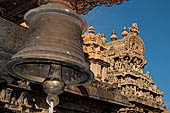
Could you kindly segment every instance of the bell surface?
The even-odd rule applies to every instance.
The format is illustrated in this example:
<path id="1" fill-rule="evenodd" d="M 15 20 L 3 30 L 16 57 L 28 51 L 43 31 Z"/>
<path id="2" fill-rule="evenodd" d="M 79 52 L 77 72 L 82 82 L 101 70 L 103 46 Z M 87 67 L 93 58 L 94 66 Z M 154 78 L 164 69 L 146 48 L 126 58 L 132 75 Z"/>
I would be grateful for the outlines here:
<path id="1" fill-rule="evenodd" d="M 62 80 L 66 86 L 73 85 L 80 85 L 93 80 L 93 73 L 90 71 L 89 66 L 86 62 L 84 57 L 84 53 L 82 49 L 82 40 L 81 36 L 82 32 L 85 32 L 87 28 L 87 24 L 85 20 L 81 16 L 77 14 L 71 9 L 62 4 L 55 4 L 50 3 L 40 6 L 39 8 L 33 9 L 29 11 L 25 14 L 25 19 L 27 24 L 29 28 L 25 36 L 25 40 L 23 45 L 20 49 L 11 59 L 7 64 L 6 68 L 9 73 L 19 78 L 29 80 L 29 81 L 42 84 L 45 79 L 48 78 L 50 69 L 51 69 L 51 65 L 61 65 Z"/>

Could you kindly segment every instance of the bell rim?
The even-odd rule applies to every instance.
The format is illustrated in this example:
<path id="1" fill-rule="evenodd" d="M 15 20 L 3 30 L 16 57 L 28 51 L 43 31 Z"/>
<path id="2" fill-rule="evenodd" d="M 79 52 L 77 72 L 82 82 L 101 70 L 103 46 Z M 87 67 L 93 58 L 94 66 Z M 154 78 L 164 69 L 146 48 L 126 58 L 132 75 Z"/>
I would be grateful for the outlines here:
<path id="1" fill-rule="evenodd" d="M 74 64 L 68 63 L 64 63 L 63 65 L 63 61 L 58 61 L 50 59 L 49 60 L 41 58 L 15 58 L 13 59 L 8 62 L 7 63 L 5 67 L 5 70 L 11 75 L 15 77 L 20 79 L 29 81 L 33 83 L 39 84 L 43 84 L 43 83 L 46 78 L 36 77 L 37 76 L 32 76 L 32 79 L 30 79 L 30 75 L 28 75 L 28 77 L 21 76 L 19 73 L 18 75 L 14 69 L 15 66 L 19 64 L 29 63 L 33 62 L 40 63 L 39 61 L 41 61 L 41 63 L 45 63 L 54 64 L 61 65 L 65 67 L 68 67 L 74 70 L 79 71 L 73 67 L 73 65 L 75 66 Z M 81 76 L 85 75 L 83 76 L 88 76 L 87 79 L 82 81 L 77 84 L 64 84 L 67 86 L 78 86 L 82 85 L 87 84 L 92 81 L 94 80 L 94 76 L 93 72 L 89 69 L 88 68 L 84 68 L 83 70 L 82 68 L 80 72 L 85 73 Z M 65 64 L 69 64 L 71 66 L 69 66 Z M 38 79 L 41 79 L 38 81 L 36 81 Z M 77 64 L 76 66 L 78 66 Z M 35 81 L 34 79 L 35 79 L 36 79 Z"/>

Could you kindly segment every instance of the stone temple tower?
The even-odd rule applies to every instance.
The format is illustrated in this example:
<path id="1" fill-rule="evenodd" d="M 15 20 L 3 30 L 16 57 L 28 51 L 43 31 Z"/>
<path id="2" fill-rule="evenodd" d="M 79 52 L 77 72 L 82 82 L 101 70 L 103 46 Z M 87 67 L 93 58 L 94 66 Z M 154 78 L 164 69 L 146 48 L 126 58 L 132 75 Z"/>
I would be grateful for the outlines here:
<path id="1" fill-rule="evenodd" d="M 159 113 L 159 110 L 155 110 L 158 109 L 164 109 L 163 100 L 162 101 L 163 92 L 157 88 L 157 85 L 153 83 L 152 77 L 151 76 L 149 72 L 143 73 L 143 69 L 147 63 L 145 59 L 145 47 L 143 42 L 139 35 L 138 36 L 139 32 L 138 27 L 136 23 L 133 23 L 131 27 L 128 27 L 130 32 L 128 34 L 126 26 L 123 28 L 122 37 L 124 37 L 118 40 L 117 39 L 116 33 L 114 30 L 113 32 L 110 38 L 111 38 L 112 42 L 106 42 L 106 38 L 105 38 L 104 34 L 97 33 L 95 36 L 95 32 L 93 27 L 90 27 L 88 31 L 89 32 L 87 35 L 83 35 L 83 46 L 87 59 L 86 59 L 95 75 L 95 81 L 98 82 L 102 82 L 103 84 L 97 85 L 95 86 L 101 88 L 103 87 L 111 89 L 114 88 L 117 90 L 114 90 L 120 93 L 120 94 L 125 96 L 128 97 L 130 103 L 130 107 L 128 108 L 121 108 L 120 111 L 122 113 L 129 111 L 132 111 L 129 113 L 134 113 L 133 111 L 144 113 Z M 109 85 L 104 86 L 104 84 L 108 84 Z"/>

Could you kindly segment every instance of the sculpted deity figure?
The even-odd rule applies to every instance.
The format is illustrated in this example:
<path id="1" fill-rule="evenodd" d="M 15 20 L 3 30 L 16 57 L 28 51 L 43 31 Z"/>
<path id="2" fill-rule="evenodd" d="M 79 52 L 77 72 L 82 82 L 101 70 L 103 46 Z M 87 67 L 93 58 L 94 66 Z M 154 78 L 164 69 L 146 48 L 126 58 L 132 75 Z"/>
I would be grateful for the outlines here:
<path id="1" fill-rule="evenodd" d="M 114 58 L 110 57 L 107 59 L 109 59 L 110 67 L 108 68 L 108 72 L 113 72 L 115 63 Z"/>
<path id="2" fill-rule="evenodd" d="M 131 45 L 132 50 L 136 50 L 135 51 L 138 49 L 138 45 L 134 42 L 132 42 Z"/>
<path id="3" fill-rule="evenodd" d="M 124 95 L 125 95 L 126 90 L 125 87 L 122 87 L 122 89 L 121 94 Z"/>
<path id="4" fill-rule="evenodd" d="M 135 95 L 138 97 L 140 95 L 138 90 L 137 92 L 136 90 Z"/>
<path id="5" fill-rule="evenodd" d="M 135 71 L 142 74 L 143 72 L 141 65 L 142 60 L 137 58 L 136 56 L 133 61 L 134 62 L 133 69 Z"/>
<path id="6" fill-rule="evenodd" d="M 150 92 L 146 92 L 146 99 L 150 99 Z"/>
<path id="7" fill-rule="evenodd" d="M 107 81 L 109 84 L 118 83 L 118 81 L 117 77 L 113 76 L 109 76 L 107 79 Z"/>
<path id="8" fill-rule="evenodd" d="M 129 86 L 126 86 L 125 95 L 129 97 L 130 91 L 130 90 Z"/>
<path id="9" fill-rule="evenodd" d="M 135 33 L 137 35 L 140 33 L 138 27 L 137 23 L 132 23 L 132 26 L 130 27 L 128 27 L 130 31 L 131 32 Z"/>
<path id="10" fill-rule="evenodd" d="M 138 96 L 143 96 L 144 94 L 141 89 L 139 93 L 140 95 Z"/>
<path id="11" fill-rule="evenodd" d="M 119 61 L 117 59 L 115 62 L 115 70 L 118 71 L 119 69 Z"/>
<path id="12" fill-rule="evenodd" d="M 156 100 L 159 104 L 159 96 L 156 96 Z"/>
<path id="13" fill-rule="evenodd" d="M 156 92 L 158 88 L 157 89 L 157 85 L 153 85 L 153 90 Z"/>
<path id="14" fill-rule="evenodd" d="M 101 43 L 101 38 L 100 40 L 101 35 L 102 34 L 98 33 L 96 35 L 96 41 L 97 43 Z"/>
<path id="15" fill-rule="evenodd" d="M 108 67 L 108 72 L 113 72 L 113 65 L 110 65 L 109 69 Z"/>
<path id="16" fill-rule="evenodd" d="M 148 79 L 149 78 L 150 72 L 147 71 L 145 75 Z"/>
<path id="17" fill-rule="evenodd" d="M 106 40 L 104 32 L 101 36 L 101 39 L 103 44 L 106 43 Z"/>
<path id="18" fill-rule="evenodd" d="M 154 101 L 153 100 L 153 95 L 151 93 L 150 98 L 150 100 Z"/>
<path id="19" fill-rule="evenodd" d="M 121 81 L 121 84 L 125 83 L 125 81 L 122 77 L 120 83 Z"/>
<path id="20" fill-rule="evenodd" d="M 159 100 L 160 104 L 163 104 L 163 101 L 162 96 L 159 96 Z"/>
<path id="21" fill-rule="evenodd" d="M 149 78 L 150 84 L 153 82 L 151 74 Z"/>
<path id="22" fill-rule="evenodd" d="M 141 59 L 137 59 L 136 63 L 136 67 L 138 71 L 138 72 L 142 74 L 143 72 L 142 67 L 141 63 L 142 65 L 142 60 Z"/>
<path id="23" fill-rule="evenodd" d="M 103 54 L 103 50 L 102 52 L 100 46 L 96 47 L 95 50 L 96 54 L 104 55 Z"/>
<path id="24" fill-rule="evenodd" d="M 95 49 L 94 45 L 91 44 L 88 49 L 88 52 L 91 53 L 95 53 Z"/>
<path id="25" fill-rule="evenodd" d="M 135 72 L 136 70 L 137 60 L 136 56 L 133 61 L 134 62 L 133 69 Z"/>
<path id="26" fill-rule="evenodd" d="M 126 69 L 129 69 L 129 58 L 126 56 L 124 59 L 124 65 Z"/>
<path id="27" fill-rule="evenodd" d="M 136 91 L 136 88 L 132 86 L 130 86 L 130 88 L 132 95 L 135 95 Z"/>
<path id="28" fill-rule="evenodd" d="M 128 77 L 125 79 L 126 83 L 131 83 L 131 79 L 132 78 Z"/>
<path id="29" fill-rule="evenodd" d="M 117 77 L 114 77 L 114 81 L 116 82 L 113 83 L 118 83 L 118 81 Z"/>

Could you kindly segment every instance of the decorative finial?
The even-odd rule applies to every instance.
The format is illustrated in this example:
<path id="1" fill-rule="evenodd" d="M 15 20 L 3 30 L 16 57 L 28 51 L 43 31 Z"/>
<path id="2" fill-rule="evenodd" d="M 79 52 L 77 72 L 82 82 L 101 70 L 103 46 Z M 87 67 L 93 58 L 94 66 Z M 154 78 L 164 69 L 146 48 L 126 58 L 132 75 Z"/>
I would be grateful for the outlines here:
<path id="1" fill-rule="evenodd" d="M 130 31 L 131 32 L 137 33 L 135 34 L 138 35 L 140 33 L 138 28 L 137 23 L 132 23 L 132 26 L 130 27 L 128 27 Z"/>
<path id="2" fill-rule="evenodd" d="M 113 30 L 112 33 L 111 37 L 110 37 L 112 41 L 117 40 L 116 32 Z"/>
<path id="3" fill-rule="evenodd" d="M 94 27 L 92 26 L 90 26 L 88 32 L 91 33 L 95 33 Z"/>
<path id="4" fill-rule="evenodd" d="M 123 37 L 126 37 L 128 34 L 126 26 L 124 26 L 122 34 Z"/>
<path id="5" fill-rule="evenodd" d="M 104 32 L 101 36 L 101 39 L 104 44 L 106 41 L 105 35 Z"/>

